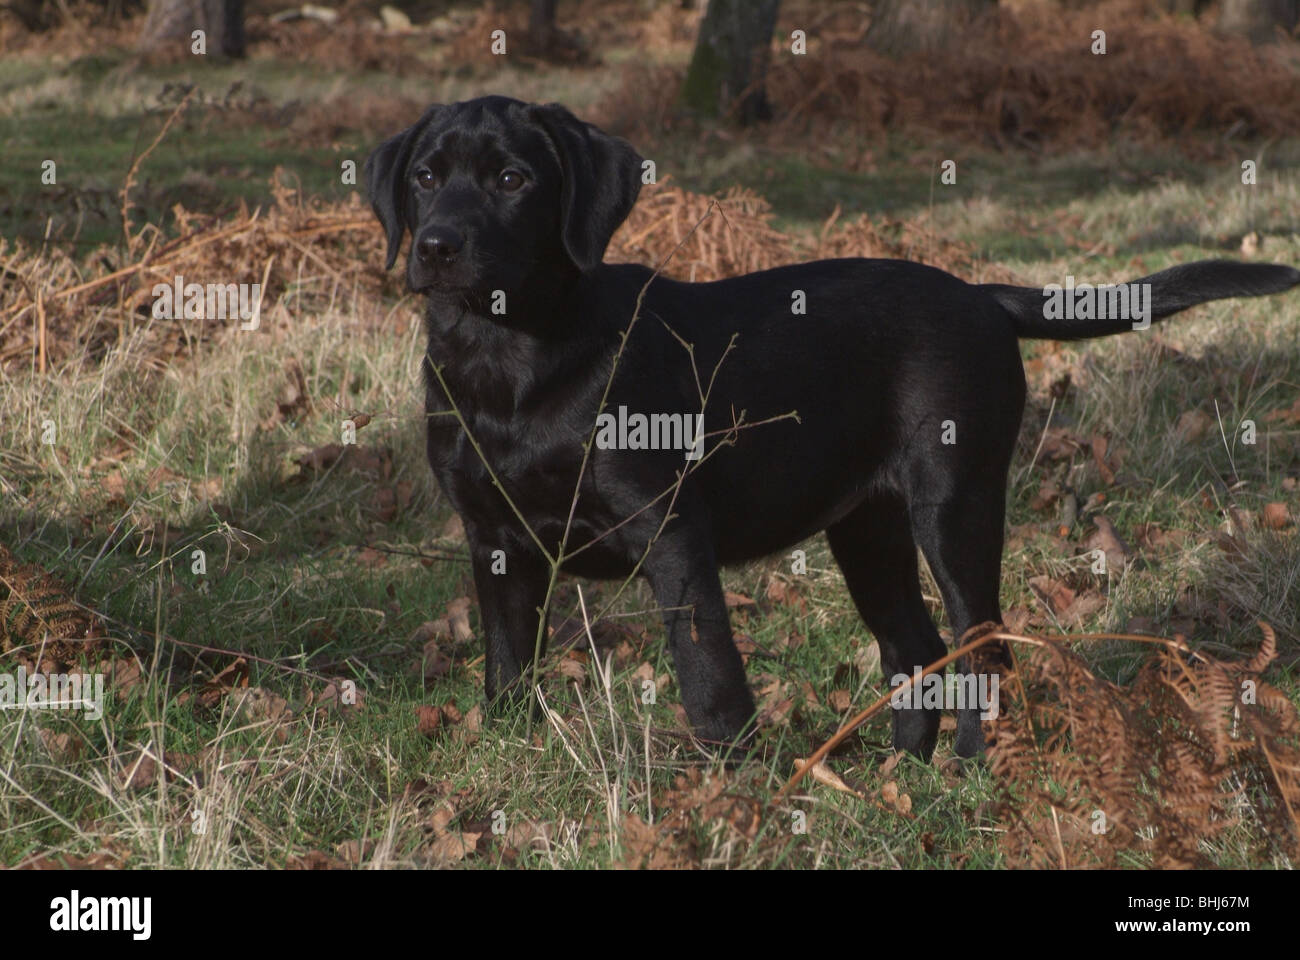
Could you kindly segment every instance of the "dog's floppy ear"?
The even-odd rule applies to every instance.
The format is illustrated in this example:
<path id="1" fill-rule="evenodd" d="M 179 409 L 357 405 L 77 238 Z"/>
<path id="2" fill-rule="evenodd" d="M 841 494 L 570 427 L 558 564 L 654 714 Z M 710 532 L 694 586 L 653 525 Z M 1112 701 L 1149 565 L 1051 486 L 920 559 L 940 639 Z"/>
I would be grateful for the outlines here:
<path id="1" fill-rule="evenodd" d="M 370 154 L 365 163 L 364 172 L 372 208 L 387 234 L 387 256 L 385 269 L 391 269 L 398 255 L 405 232 L 405 164 L 413 128 L 385 141 Z"/>
<path id="2" fill-rule="evenodd" d="M 391 269 L 399 253 L 405 232 L 406 170 L 411 150 L 418 133 L 442 106 L 436 105 L 430 107 L 416 124 L 399 134 L 385 141 L 370 154 L 365 163 L 364 173 L 373 210 L 386 231 L 388 247 L 385 269 Z"/>
<path id="3" fill-rule="evenodd" d="M 532 116 L 551 140 L 559 156 L 562 172 L 561 201 L 561 231 L 564 247 L 570 258 L 582 272 L 588 272 L 600 264 L 610 238 L 632 209 L 640 189 L 642 157 L 627 142 L 578 119 L 559 103 L 532 107 Z"/>

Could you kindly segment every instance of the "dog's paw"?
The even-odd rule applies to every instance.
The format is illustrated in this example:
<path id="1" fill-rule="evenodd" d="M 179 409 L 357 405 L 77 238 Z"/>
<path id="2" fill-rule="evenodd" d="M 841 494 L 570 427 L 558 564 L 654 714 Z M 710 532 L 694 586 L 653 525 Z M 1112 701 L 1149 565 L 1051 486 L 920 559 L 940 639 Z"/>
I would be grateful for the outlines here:
<path id="1" fill-rule="evenodd" d="M 979 711 L 970 709 L 957 710 L 957 727 L 954 750 L 957 756 L 964 758 L 973 758 L 983 755 L 986 749 L 986 735 L 983 728 Z"/>
<path id="2" fill-rule="evenodd" d="M 930 761 L 937 742 L 940 722 L 940 715 L 937 711 L 917 709 L 898 709 L 893 712 L 892 743 L 895 750 L 910 752 L 925 763 Z"/>
<path id="3" fill-rule="evenodd" d="M 693 731 L 697 739 L 709 752 L 729 762 L 735 762 L 747 756 L 753 745 L 757 730 L 754 704 L 746 698 L 747 702 L 733 704 L 724 709 L 712 711 L 697 719 L 692 720 Z"/>
<path id="4" fill-rule="evenodd" d="M 485 715 L 492 719 L 507 719 L 526 715 L 535 721 L 542 718 L 541 706 L 535 695 L 522 684 L 514 684 L 499 693 L 486 695 L 484 703 Z"/>

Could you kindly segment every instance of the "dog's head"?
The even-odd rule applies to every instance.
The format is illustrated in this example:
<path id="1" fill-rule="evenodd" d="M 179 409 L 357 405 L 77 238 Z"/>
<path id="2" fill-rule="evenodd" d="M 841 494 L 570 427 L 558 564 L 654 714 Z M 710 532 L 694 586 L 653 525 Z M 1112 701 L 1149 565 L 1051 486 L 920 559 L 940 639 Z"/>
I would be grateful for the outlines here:
<path id="1" fill-rule="evenodd" d="M 433 105 L 414 126 L 381 144 L 366 161 L 365 173 L 372 205 L 388 236 L 387 268 L 394 264 L 407 231 L 413 236 L 406 277 L 412 290 L 488 297 L 496 289 L 509 293 L 527 289 L 532 278 L 554 278 L 558 270 L 590 271 L 599 265 L 612 234 L 630 212 L 640 188 L 641 158 L 629 144 L 581 121 L 559 104 L 533 105 L 493 95 L 447 106 Z"/>

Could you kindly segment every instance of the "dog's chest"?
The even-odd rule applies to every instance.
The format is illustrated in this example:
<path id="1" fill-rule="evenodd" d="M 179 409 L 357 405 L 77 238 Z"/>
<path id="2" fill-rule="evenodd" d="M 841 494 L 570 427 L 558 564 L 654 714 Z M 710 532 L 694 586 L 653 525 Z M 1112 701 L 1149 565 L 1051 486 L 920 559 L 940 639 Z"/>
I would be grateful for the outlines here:
<path id="1" fill-rule="evenodd" d="M 465 430 L 455 416 L 430 418 L 428 458 L 440 485 L 455 509 L 480 536 L 509 552 L 518 549 L 533 550 L 534 540 L 519 519 L 520 512 L 537 539 L 551 547 L 567 537 L 568 551 L 597 540 L 582 556 L 591 569 L 565 564 L 573 572 L 604 577 L 627 569 L 626 558 L 634 540 L 643 546 L 649 533 L 641 528 L 653 520 L 654 510 L 625 527 L 619 524 L 654 498 L 637 496 L 612 502 L 606 497 L 608 475 L 602 468 L 603 458 L 596 452 L 582 471 L 583 438 L 552 420 L 520 417 L 508 424 L 465 412 Z M 581 493 L 577 493 L 580 474 L 582 478 Z"/>
<path id="2" fill-rule="evenodd" d="M 502 491 L 529 512 L 547 513 L 562 510 L 566 517 L 581 467 L 581 441 L 557 424 L 529 415 L 500 416 L 470 408 L 452 411 L 430 398 L 427 454 L 430 464 L 456 509 L 461 512 L 504 524 L 516 518 Z"/>

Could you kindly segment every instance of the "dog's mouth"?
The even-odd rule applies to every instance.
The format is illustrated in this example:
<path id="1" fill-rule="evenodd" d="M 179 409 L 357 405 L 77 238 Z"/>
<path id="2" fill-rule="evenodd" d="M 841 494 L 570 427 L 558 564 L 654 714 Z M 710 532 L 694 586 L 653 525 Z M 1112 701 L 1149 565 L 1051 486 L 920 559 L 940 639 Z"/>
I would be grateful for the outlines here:
<path id="1" fill-rule="evenodd" d="M 408 287 L 412 292 L 423 295 L 460 296 L 473 296 L 475 292 L 474 285 L 463 282 L 459 282 L 449 278 L 440 276 L 421 276 L 417 278 L 408 277 Z"/>
<path id="2" fill-rule="evenodd" d="M 469 310 L 474 313 L 490 316 L 491 293 L 482 289 L 478 286 L 455 281 L 445 278 L 420 278 L 418 282 L 408 280 L 408 286 L 413 293 L 425 297 L 435 305 Z"/>

